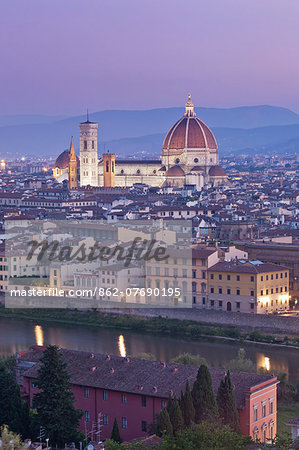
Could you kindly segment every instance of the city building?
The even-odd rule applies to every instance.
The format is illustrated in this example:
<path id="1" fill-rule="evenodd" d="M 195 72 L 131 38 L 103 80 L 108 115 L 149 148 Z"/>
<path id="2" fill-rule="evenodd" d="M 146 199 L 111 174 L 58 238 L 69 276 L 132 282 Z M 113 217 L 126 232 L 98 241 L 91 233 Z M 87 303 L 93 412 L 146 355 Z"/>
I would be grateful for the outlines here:
<path id="1" fill-rule="evenodd" d="M 110 438 L 114 420 L 116 417 L 119 427 L 122 440 L 129 440 L 147 435 L 156 415 L 166 406 L 169 395 L 178 397 L 185 388 L 186 380 L 192 386 L 196 378 L 198 367 L 108 355 L 61 349 L 62 354 L 70 376 L 71 387 L 75 397 L 75 406 L 83 411 L 83 417 L 80 423 L 80 429 L 90 435 L 100 419 L 101 423 L 101 440 Z M 238 372 L 232 372 L 231 376 L 234 387 L 236 402 L 239 413 L 242 434 L 266 442 L 270 441 L 275 437 L 277 428 L 277 378 L 273 376 Z M 21 388 L 23 397 L 32 405 L 34 394 L 38 392 L 36 384 L 39 363 L 44 347 L 33 346 L 29 351 L 19 354 L 16 369 L 16 376 Z M 226 372 L 221 369 L 210 369 L 215 395 Z"/>
<path id="2" fill-rule="evenodd" d="M 166 135 L 162 149 L 162 159 L 152 160 L 118 159 L 115 154 L 104 153 L 102 158 L 98 161 L 98 124 L 90 121 L 88 114 L 86 121 L 79 124 L 80 134 L 80 186 L 85 187 L 89 186 L 122 187 L 132 186 L 136 183 L 141 183 L 156 187 L 182 187 L 186 184 L 194 187 L 198 190 L 206 185 L 215 186 L 227 184 L 227 176 L 224 170 L 219 165 L 218 149 L 216 140 L 212 132 L 205 123 L 199 119 L 194 111 L 194 106 L 189 95 L 184 114 L 171 128 Z M 53 176 L 59 181 L 63 180 L 69 166 L 69 151 L 64 151 L 56 160 L 53 170 Z"/>
<path id="3" fill-rule="evenodd" d="M 289 269 L 278 265 L 257 261 L 235 260 L 231 261 L 218 262 L 208 269 L 208 308 L 230 312 L 231 311 L 247 313 L 264 314 L 286 311 L 289 307 Z"/>

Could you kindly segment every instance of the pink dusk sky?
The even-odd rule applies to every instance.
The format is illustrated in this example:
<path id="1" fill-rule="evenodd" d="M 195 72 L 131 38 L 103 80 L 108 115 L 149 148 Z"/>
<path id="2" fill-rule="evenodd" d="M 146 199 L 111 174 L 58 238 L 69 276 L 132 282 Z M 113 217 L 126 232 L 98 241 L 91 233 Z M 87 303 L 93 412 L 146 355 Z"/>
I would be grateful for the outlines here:
<path id="1" fill-rule="evenodd" d="M 192 99 L 197 106 L 218 107 L 265 104 L 287 107 L 299 112 L 299 0 L 23 0 L 5 0 L 1 2 L 0 27 L 0 114 L 81 114 L 88 106 L 91 112 L 106 109 L 134 109 L 179 106 L 185 103 L 188 91 L 192 92 Z"/>

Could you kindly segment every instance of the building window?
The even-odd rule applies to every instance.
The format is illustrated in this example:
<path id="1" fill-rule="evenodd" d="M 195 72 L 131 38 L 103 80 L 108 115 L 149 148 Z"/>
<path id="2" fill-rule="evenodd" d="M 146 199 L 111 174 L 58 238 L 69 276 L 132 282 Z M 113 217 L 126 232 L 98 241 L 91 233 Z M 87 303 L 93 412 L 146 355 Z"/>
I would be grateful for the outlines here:
<path id="1" fill-rule="evenodd" d="M 146 396 L 142 396 L 141 401 L 141 403 L 142 407 L 146 407 Z"/>
<path id="2" fill-rule="evenodd" d="M 107 414 L 103 414 L 103 425 L 108 425 L 108 415 Z"/>
<path id="3" fill-rule="evenodd" d="M 34 381 L 31 383 L 32 389 L 36 389 L 37 387 L 36 381 L 35 383 Z"/>
<path id="4" fill-rule="evenodd" d="M 222 307 L 223 303 L 222 301 L 219 301 L 219 307 Z"/>
<path id="5" fill-rule="evenodd" d="M 254 303 L 250 303 L 250 309 L 253 310 L 254 310 Z"/>
<path id="6" fill-rule="evenodd" d="M 196 296 L 193 296 L 193 304 L 196 304 Z"/>
<path id="7" fill-rule="evenodd" d="M 108 400 L 108 391 L 104 390 L 103 393 L 103 399 L 104 401 Z"/>
<path id="8" fill-rule="evenodd" d="M 95 144 L 93 139 L 92 141 L 92 149 L 96 148 L 95 147 Z"/>
<path id="9" fill-rule="evenodd" d="M 236 281 L 240 281 L 240 275 L 237 275 L 236 277 Z"/>
<path id="10" fill-rule="evenodd" d="M 240 309 L 240 302 L 236 302 L 236 308 L 239 309 Z"/>
<path id="11" fill-rule="evenodd" d="M 220 281 L 221 279 L 222 281 L 222 274 L 220 274 L 218 276 Z"/>
<path id="12" fill-rule="evenodd" d="M 254 421 L 257 421 L 258 419 L 258 405 L 254 405 Z"/>
<path id="13" fill-rule="evenodd" d="M 254 282 L 254 276 L 251 276 L 250 279 L 251 282 Z"/>
<path id="14" fill-rule="evenodd" d="M 163 399 L 162 398 L 161 404 L 162 408 L 166 408 L 167 406 L 167 400 Z"/>
<path id="15" fill-rule="evenodd" d="M 229 288 L 227 288 L 227 294 L 230 295 L 231 293 L 231 289 Z"/>
<path id="16" fill-rule="evenodd" d="M 89 388 L 84 388 L 84 398 L 89 398 Z"/>
<path id="17" fill-rule="evenodd" d="M 266 403 L 265 401 L 262 405 L 262 416 L 263 418 L 266 417 Z"/>
<path id="18" fill-rule="evenodd" d="M 250 296 L 254 296 L 254 290 L 251 290 L 250 292 Z"/>
<path id="19" fill-rule="evenodd" d="M 236 295 L 240 295 L 240 289 L 236 289 Z"/>
<path id="20" fill-rule="evenodd" d="M 85 422 L 89 422 L 90 420 L 90 415 L 89 411 L 85 411 L 84 415 L 85 417 Z"/>
<path id="21" fill-rule="evenodd" d="M 206 299 L 204 296 L 202 299 L 202 304 L 205 305 L 206 303 Z"/>
<path id="22" fill-rule="evenodd" d="M 121 398 L 123 400 L 121 400 L 124 405 L 127 401 L 126 394 L 127 393 L 122 393 Z"/>
<path id="23" fill-rule="evenodd" d="M 87 140 L 84 140 L 84 148 L 86 151 L 87 147 Z"/>
<path id="24" fill-rule="evenodd" d="M 214 287 L 211 287 L 210 289 L 210 293 L 214 293 Z"/>
<path id="25" fill-rule="evenodd" d="M 261 290 L 261 296 L 263 296 L 263 290 Z"/>
<path id="26" fill-rule="evenodd" d="M 122 427 L 123 429 L 127 429 L 127 418 L 126 417 L 122 417 Z"/>
<path id="27" fill-rule="evenodd" d="M 287 272 L 285 272 L 285 278 L 287 278 Z"/>
<path id="28" fill-rule="evenodd" d="M 147 423 L 146 421 L 142 421 L 141 424 L 141 431 L 143 432 L 147 432 Z"/>
<path id="29" fill-rule="evenodd" d="M 215 304 L 214 300 L 211 300 L 211 306 L 214 306 L 214 302 Z"/>
<path id="30" fill-rule="evenodd" d="M 214 274 L 210 274 L 210 279 L 214 279 Z"/>
<path id="31" fill-rule="evenodd" d="M 267 426 L 265 425 L 262 429 L 262 441 L 265 443 L 267 439 Z"/>
<path id="32" fill-rule="evenodd" d="M 261 281 L 263 281 L 263 276 L 261 276 Z"/>
<path id="33" fill-rule="evenodd" d="M 269 402 L 269 414 L 273 414 L 274 408 L 273 403 L 273 399 L 270 399 Z"/>
<path id="34" fill-rule="evenodd" d="M 232 278 L 231 277 L 230 275 L 227 275 L 227 279 L 228 281 Z"/>
<path id="35" fill-rule="evenodd" d="M 222 288 L 220 287 L 218 288 L 219 294 L 222 294 Z"/>

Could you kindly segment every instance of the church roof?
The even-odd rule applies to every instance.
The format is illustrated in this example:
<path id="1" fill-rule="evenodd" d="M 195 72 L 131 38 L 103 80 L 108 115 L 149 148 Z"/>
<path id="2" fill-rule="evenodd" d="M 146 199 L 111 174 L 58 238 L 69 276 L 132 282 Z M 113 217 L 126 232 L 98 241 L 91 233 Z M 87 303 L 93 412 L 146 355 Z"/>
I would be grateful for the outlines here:
<path id="1" fill-rule="evenodd" d="M 190 94 L 187 102 L 184 116 L 175 123 L 170 129 L 165 138 L 163 145 L 163 150 L 192 148 L 211 149 L 217 150 L 217 145 L 216 140 L 212 132 L 206 124 L 196 117 Z"/>

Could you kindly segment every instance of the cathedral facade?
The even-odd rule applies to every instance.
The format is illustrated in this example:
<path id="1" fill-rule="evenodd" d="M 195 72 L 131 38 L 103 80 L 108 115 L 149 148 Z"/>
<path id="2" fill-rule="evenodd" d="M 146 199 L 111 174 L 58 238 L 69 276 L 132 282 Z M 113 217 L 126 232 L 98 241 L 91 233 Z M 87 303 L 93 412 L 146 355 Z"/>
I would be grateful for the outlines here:
<path id="1" fill-rule="evenodd" d="M 184 114 L 170 129 L 166 135 L 163 143 L 161 159 L 151 160 L 119 159 L 113 154 L 105 153 L 99 161 L 97 148 L 98 138 L 98 124 L 90 121 L 88 115 L 86 121 L 79 124 L 80 136 L 80 186 L 129 187 L 136 183 L 143 183 L 155 187 L 182 187 L 186 184 L 195 185 L 198 190 L 205 186 L 215 186 L 228 183 L 225 171 L 219 166 L 218 149 L 216 139 L 208 126 L 197 117 L 194 111 L 194 106 L 189 95 Z M 57 164 L 63 154 L 66 161 L 65 151 L 57 158 L 53 171 L 54 177 L 57 172 Z M 68 162 L 64 174 L 69 177 L 70 171 Z"/>

